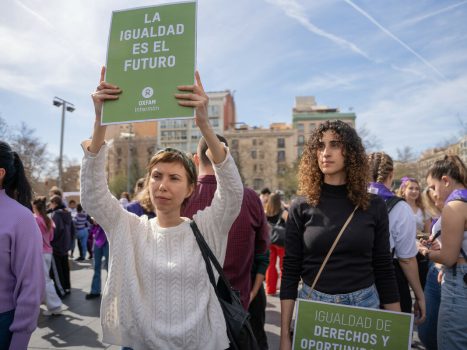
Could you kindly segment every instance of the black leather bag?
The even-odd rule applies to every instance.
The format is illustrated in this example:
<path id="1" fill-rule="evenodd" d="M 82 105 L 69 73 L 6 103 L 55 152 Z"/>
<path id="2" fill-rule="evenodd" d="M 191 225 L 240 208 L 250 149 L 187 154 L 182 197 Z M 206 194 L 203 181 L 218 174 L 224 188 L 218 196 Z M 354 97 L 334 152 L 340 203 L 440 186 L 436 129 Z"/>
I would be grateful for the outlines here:
<path id="1" fill-rule="evenodd" d="M 249 321 L 250 315 L 243 307 L 240 300 L 238 291 L 234 290 L 225 275 L 222 268 L 203 237 L 194 221 L 191 221 L 190 225 L 192 229 L 206 264 L 206 268 L 210 281 L 213 286 L 221 306 L 227 326 L 227 333 L 230 343 L 230 349 L 237 350 L 259 350 L 258 346 Z M 216 285 L 212 266 L 213 265 L 219 274 L 219 279 Z"/>
<path id="2" fill-rule="evenodd" d="M 278 220 L 276 224 L 272 225 L 270 225 L 271 227 L 270 239 L 271 243 L 284 248 L 285 244 L 286 228 L 280 224 L 282 217 L 282 215 L 280 215 Z"/>

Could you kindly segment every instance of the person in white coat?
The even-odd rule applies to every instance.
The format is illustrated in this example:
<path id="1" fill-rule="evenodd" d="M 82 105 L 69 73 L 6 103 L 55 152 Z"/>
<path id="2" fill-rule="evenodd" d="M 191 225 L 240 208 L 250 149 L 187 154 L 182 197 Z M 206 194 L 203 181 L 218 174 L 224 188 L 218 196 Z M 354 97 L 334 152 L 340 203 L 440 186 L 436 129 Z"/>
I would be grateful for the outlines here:
<path id="1" fill-rule="evenodd" d="M 225 320 L 217 297 L 208 277 L 200 250 L 190 226 L 190 220 L 180 216 L 181 208 L 195 188 L 197 176 L 194 164 L 186 154 L 175 149 L 160 150 L 150 160 L 147 168 L 146 183 L 157 218 L 150 219 L 145 215 L 139 217 L 125 210 L 107 188 L 105 171 L 105 128 L 100 122 L 103 101 L 118 99 L 121 89 L 104 81 L 104 68 L 102 69 L 100 85 L 92 96 L 96 114 L 96 118 L 92 140 L 83 142 L 84 156 L 81 173 L 81 198 L 84 209 L 97 220 L 108 235 L 110 254 L 109 276 L 103 293 L 101 316 L 104 342 L 138 349 L 227 349 L 229 345 Z M 243 195 L 243 188 L 238 170 L 228 148 L 219 142 L 209 123 L 207 110 L 208 98 L 205 93 L 198 73 L 196 73 L 196 84 L 176 87 L 183 93 L 174 94 L 181 106 L 194 107 L 196 112 L 195 121 L 208 145 L 207 155 L 214 165 L 218 187 L 211 205 L 192 217 L 220 263 L 224 262 L 229 229 L 239 213 Z"/>

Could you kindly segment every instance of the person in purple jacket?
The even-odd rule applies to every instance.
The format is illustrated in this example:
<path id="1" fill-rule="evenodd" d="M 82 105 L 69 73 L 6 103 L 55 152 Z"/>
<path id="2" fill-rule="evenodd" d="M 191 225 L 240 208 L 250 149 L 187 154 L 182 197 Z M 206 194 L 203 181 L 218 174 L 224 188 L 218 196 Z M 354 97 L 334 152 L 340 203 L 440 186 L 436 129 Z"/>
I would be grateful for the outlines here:
<path id="1" fill-rule="evenodd" d="M 90 293 L 85 296 L 87 300 L 101 297 L 101 276 L 102 258 L 105 258 L 105 269 L 108 270 L 109 250 L 109 246 L 105 232 L 97 223 L 92 217 L 91 219 L 93 224 L 90 230 L 90 234 L 94 239 L 94 273 L 92 281 L 91 289 Z"/>
<path id="2" fill-rule="evenodd" d="M 19 157 L 6 142 L 0 141 L 0 281 L 0 350 L 26 350 L 32 333 L 36 329 L 39 309 L 43 294 L 45 281 L 42 258 L 42 237 L 38 226 L 31 210 L 32 191 L 25 174 L 22 162 Z"/>

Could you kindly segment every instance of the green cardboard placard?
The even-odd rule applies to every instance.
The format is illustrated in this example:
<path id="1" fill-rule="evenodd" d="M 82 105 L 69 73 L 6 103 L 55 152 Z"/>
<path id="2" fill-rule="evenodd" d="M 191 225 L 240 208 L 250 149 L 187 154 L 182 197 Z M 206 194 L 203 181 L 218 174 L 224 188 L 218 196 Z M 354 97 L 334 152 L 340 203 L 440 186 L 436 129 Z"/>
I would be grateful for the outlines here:
<path id="1" fill-rule="evenodd" d="M 193 108 L 179 106 L 174 96 L 178 85 L 192 85 L 194 81 L 195 60 L 196 52 L 196 2 L 182 2 L 113 12 L 112 17 L 108 45 L 106 72 L 106 81 L 120 87 L 123 91 L 117 101 L 105 101 L 102 116 L 102 124 L 113 124 L 162 119 L 181 118 L 191 118 L 195 115 Z"/>
<path id="2" fill-rule="evenodd" d="M 411 350 L 413 315 L 411 314 L 351 306 L 333 304 L 301 299 L 297 299 L 295 328 L 294 332 L 293 345 L 293 350 L 384 350 Z"/>

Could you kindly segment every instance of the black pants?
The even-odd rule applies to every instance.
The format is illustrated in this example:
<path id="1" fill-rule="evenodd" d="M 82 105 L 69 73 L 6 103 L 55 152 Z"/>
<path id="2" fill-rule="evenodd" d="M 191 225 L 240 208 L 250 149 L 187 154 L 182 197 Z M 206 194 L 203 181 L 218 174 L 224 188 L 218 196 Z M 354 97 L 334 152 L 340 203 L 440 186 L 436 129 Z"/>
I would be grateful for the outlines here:
<path id="1" fill-rule="evenodd" d="M 13 322 L 14 319 L 15 309 L 12 310 L 0 313 L 0 350 L 8 350 L 10 347 L 11 340 L 13 335 L 9 328 Z"/>
<path id="2" fill-rule="evenodd" d="M 412 299 L 408 282 L 398 260 L 394 259 L 393 261 L 394 263 L 396 278 L 400 295 L 400 299 L 401 311 L 407 313 L 412 313 Z"/>
<path id="3" fill-rule="evenodd" d="M 249 312 L 251 317 L 250 322 L 252 329 L 257 341 L 260 350 L 267 350 L 268 348 L 267 337 L 264 329 L 265 323 L 266 297 L 265 291 L 263 285 L 262 285 L 258 292 L 256 296 L 250 304 L 249 308 Z"/>
<path id="4" fill-rule="evenodd" d="M 425 257 L 419 253 L 417 255 L 417 260 L 419 275 L 420 281 L 423 289 L 424 289 L 426 282 L 429 266 L 429 260 Z"/>
<path id="5" fill-rule="evenodd" d="M 63 297 L 69 292 L 71 288 L 70 279 L 70 271 L 69 266 L 68 255 L 60 255 L 53 253 L 53 260 L 50 272 L 51 277 L 54 281 L 57 293 L 59 296 Z"/>

